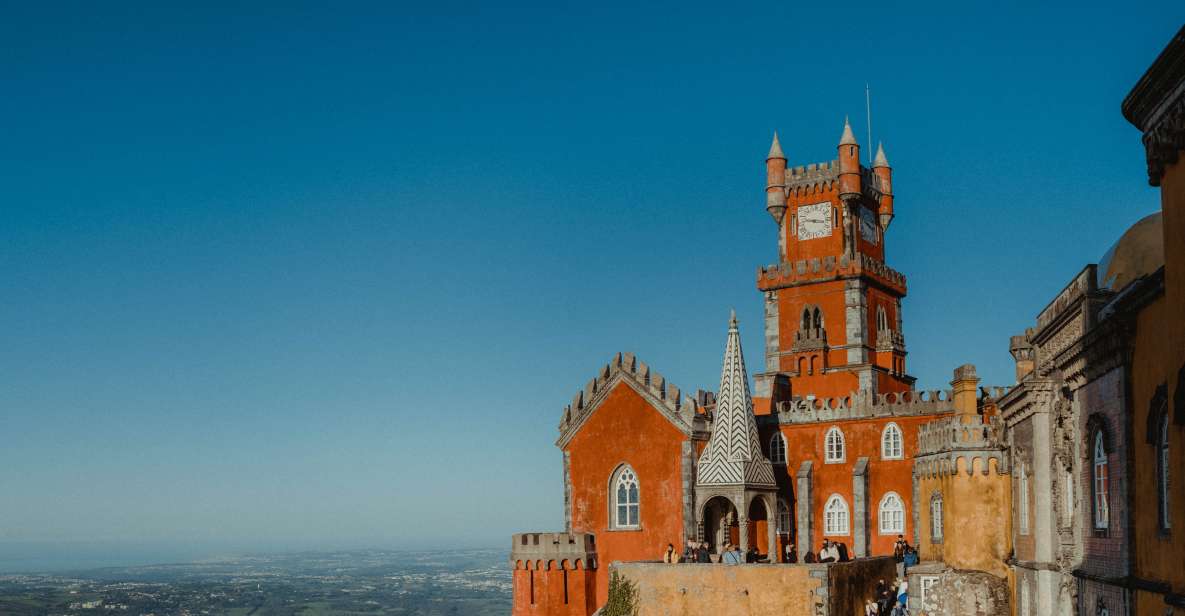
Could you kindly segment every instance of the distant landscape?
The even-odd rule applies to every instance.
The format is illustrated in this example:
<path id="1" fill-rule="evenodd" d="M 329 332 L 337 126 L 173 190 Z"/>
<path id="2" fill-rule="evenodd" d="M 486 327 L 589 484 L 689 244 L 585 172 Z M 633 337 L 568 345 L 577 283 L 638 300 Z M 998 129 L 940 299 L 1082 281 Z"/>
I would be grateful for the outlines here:
<path id="1" fill-rule="evenodd" d="M 192 563 L 109 568 L 57 573 L 0 575 L 0 614 L 7 616 L 97 615 L 114 614 L 166 616 L 220 615 L 243 616 L 331 616 L 393 614 L 480 616 L 509 614 L 511 607 L 511 576 L 505 551 L 491 549 L 425 552 L 376 551 L 245 556 Z"/>

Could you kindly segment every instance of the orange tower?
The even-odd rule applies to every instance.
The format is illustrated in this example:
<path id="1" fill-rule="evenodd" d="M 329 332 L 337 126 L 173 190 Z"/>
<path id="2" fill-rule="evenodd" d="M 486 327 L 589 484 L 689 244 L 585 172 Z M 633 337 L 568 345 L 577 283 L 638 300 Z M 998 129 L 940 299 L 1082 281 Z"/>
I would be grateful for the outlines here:
<path id="1" fill-rule="evenodd" d="M 915 379 L 905 374 L 905 347 L 901 327 L 901 301 L 906 293 L 905 277 L 885 265 L 885 232 L 893 217 L 892 172 L 881 146 L 871 169 L 860 165 L 860 148 L 846 119 L 835 160 L 789 169 L 776 133 L 767 160 L 766 207 L 778 227 L 779 263 L 759 268 L 757 286 L 765 295 L 766 371 L 756 375 L 755 405 L 758 414 L 768 414 L 777 403 L 798 398 L 845 396 L 855 391 L 878 393 L 910 391 Z"/>

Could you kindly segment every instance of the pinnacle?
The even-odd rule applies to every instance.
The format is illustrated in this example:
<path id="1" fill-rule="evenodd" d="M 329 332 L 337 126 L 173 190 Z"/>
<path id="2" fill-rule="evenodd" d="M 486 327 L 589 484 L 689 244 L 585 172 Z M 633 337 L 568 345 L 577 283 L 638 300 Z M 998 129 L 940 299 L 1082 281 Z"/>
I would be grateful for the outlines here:
<path id="1" fill-rule="evenodd" d="M 730 318 L 729 329 L 733 330 L 738 328 L 738 322 L 736 316 L 735 309 L 730 309 Z"/>
<path id="2" fill-rule="evenodd" d="M 874 168 L 879 167 L 889 168 L 890 166 L 884 153 L 883 142 L 880 143 L 878 143 L 878 147 L 873 166 Z"/>
<path id="3" fill-rule="evenodd" d="M 847 116 L 845 116 L 845 123 L 843 133 L 841 137 L 840 145 L 859 145 L 853 133 Z"/>
<path id="4" fill-rule="evenodd" d="M 780 145 L 777 132 L 775 131 L 767 159 L 781 159 L 785 160 L 785 157 Z"/>

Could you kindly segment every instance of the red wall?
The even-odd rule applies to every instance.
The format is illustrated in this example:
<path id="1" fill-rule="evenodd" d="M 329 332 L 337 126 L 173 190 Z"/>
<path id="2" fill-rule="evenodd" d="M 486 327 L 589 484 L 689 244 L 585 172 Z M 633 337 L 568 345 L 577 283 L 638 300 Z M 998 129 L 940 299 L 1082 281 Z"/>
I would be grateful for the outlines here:
<path id="1" fill-rule="evenodd" d="M 669 542 L 678 548 L 684 544 L 683 528 L 681 463 L 682 445 L 688 438 L 626 382 L 619 382 L 564 449 L 570 453 L 570 478 L 572 485 L 572 531 L 596 533 L 598 560 L 606 566 L 613 561 L 659 560 Z M 640 481 L 639 530 L 610 530 L 609 525 L 609 482 L 615 470 L 623 463 L 629 463 Z M 596 605 L 602 605 L 607 598 L 608 578 L 600 575 L 596 582 Z"/>
<path id="2" fill-rule="evenodd" d="M 559 562 L 551 561 L 516 561 L 513 573 L 513 616 L 587 616 L 595 611 L 594 599 L 597 570 L 585 570 L 579 561 L 572 563 L 566 560 Z"/>

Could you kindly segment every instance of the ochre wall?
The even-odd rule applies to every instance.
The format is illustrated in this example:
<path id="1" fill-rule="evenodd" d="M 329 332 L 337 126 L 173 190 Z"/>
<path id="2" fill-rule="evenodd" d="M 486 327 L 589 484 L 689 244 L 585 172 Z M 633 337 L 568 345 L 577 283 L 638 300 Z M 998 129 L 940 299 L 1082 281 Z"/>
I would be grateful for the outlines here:
<path id="1" fill-rule="evenodd" d="M 611 568 L 639 586 L 639 616 L 666 616 L 745 615 L 814 616 L 819 613 L 835 616 L 863 616 L 863 601 L 872 596 L 877 579 L 893 579 L 895 568 L 891 559 L 878 559 L 831 565 L 667 565 L 659 563 L 614 563 Z M 831 599 L 814 594 L 825 586 Z M 816 612 L 815 601 L 826 604 L 826 611 Z"/>
<path id="2" fill-rule="evenodd" d="M 966 458 L 960 458 L 956 475 L 945 474 L 919 479 L 919 557 L 926 561 L 941 560 L 954 569 L 985 571 L 1001 578 L 1008 577 L 1009 568 L 1005 563 L 1011 552 L 1011 475 L 1000 473 L 996 460 L 989 460 L 987 476 L 982 473 L 982 462 L 975 461 L 974 473 L 968 474 Z M 932 542 L 931 523 L 931 499 L 936 490 L 943 495 L 943 537 L 940 543 Z"/>
<path id="3" fill-rule="evenodd" d="M 1141 504 L 1131 508 L 1133 534 L 1133 575 L 1141 579 L 1168 583 L 1174 593 L 1185 594 L 1185 568 L 1181 557 L 1185 552 L 1185 426 L 1174 421 L 1174 398 L 1185 385 L 1177 372 L 1185 367 L 1185 151 L 1180 162 L 1167 168 L 1161 186 L 1165 263 L 1165 294 L 1138 314 L 1132 369 L 1132 460 L 1130 481 L 1135 502 Z M 1159 530 L 1157 488 L 1157 450 L 1147 439 L 1152 400 L 1156 387 L 1166 385 L 1170 418 L 1170 481 L 1171 531 L 1166 535 Z M 1163 594 L 1137 591 L 1135 595 L 1135 613 L 1140 615 L 1163 616 L 1166 608 Z M 1185 614 L 1185 609 L 1177 608 L 1176 614 Z"/>
<path id="4" fill-rule="evenodd" d="M 571 507 L 571 525 L 573 532 L 595 532 L 599 559 L 603 562 L 659 559 L 668 543 L 684 546 L 682 505 L 681 446 L 688 438 L 625 381 L 617 384 L 564 449 L 570 453 Z M 609 525 L 609 482 L 614 471 L 623 463 L 628 463 L 638 476 L 640 495 L 639 519 L 640 530 L 610 530 Z M 596 605 L 602 605 L 607 594 L 608 576 L 600 575 L 597 580 Z"/>
<path id="5" fill-rule="evenodd" d="M 905 504 L 905 538 L 913 543 L 913 502 L 912 477 L 913 457 L 916 453 L 919 427 L 937 416 L 926 416 L 876 418 L 801 425 L 781 425 L 781 430 L 786 439 L 788 484 L 793 487 L 796 473 L 803 461 L 813 461 L 814 487 L 813 543 L 809 549 L 817 553 L 824 537 L 847 544 L 850 551 L 854 551 L 854 537 L 851 533 L 843 536 L 824 535 L 824 507 L 830 495 L 838 493 L 847 501 L 851 518 L 849 526 L 854 533 L 855 518 L 852 471 L 859 457 L 868 457 L 869 546 L 871 555 L 891 555 L 897 533 L 879 534 L 879 504 L 888 491 L 896 492 Z M 884 429 L 890 423 L 896 423 L 902 432 L 903 457 L 898 460 L 881 458 L 881 440 Z M 834 425 L 843 431 L 845 442 L 845 460 L 841 463 L 826 463 L 824 453 L 824 435 Z M 794 502 L 790 494 L 779 494 L 789 502 Z"/>

